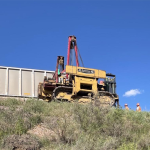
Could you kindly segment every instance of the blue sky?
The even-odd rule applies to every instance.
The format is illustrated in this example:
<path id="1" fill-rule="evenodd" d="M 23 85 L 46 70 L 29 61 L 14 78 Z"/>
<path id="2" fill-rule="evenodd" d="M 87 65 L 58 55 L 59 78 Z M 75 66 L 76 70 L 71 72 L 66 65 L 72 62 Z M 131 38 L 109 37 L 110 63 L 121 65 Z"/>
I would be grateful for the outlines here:
<path id="1" fill-rule="evenodd" d="M 0 66 L 6 66 L 47 70 L 55 70 L 57 56 L 61 55 L 65 56 L 65 61 L 66 63 L 68 35 L 75 35 L 77 38 L 78 47 L 80 51 L 85 67 L 106 70 L 107 73 L 112 73 L 116 75 L 117 85 L 117 92 L 120 98 L 120 103 L 123 108 L 125 103 L 127 103 L 131 109 L 136 110 L 136 103 L 139 102 L 143 110 L 150 110 L 150 83 L 149 79 L 150 73 L 150 27 L 150 1 L 142 0 L 125 0 L 105 0 L 94 0 L 88 1 L 82 0 L 72 1 L 66 0 L 60 1 L 56 0 L 22 1 L 7 1 L 0 1 L 0 50 L 1 54 L 0 61 Z M 131 95 L 136 92 L 142 92 L 134 96 L 126 97 L 122 96 L 128 91 L 130 92 L 126 94 Z M 130 91 L 130 90 L 138 89 L 140 91 Z"/>

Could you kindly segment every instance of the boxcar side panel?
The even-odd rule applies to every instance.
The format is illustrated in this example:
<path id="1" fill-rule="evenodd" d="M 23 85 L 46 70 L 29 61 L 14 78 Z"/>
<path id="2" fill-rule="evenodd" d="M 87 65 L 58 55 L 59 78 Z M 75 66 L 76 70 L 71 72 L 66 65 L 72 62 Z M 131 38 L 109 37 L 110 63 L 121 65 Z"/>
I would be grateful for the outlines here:
<path id="1" fill-rule="evenodd" d="M 42 70 L 30 69 L 24 68 L 20 68 L 10 67 L 0 66 L 0 96 L 5 96 L 12 97 L 10 96 L 25 97 L 37 97 L 38 91 L 38 86 L 39 82 L 43 82 L 44 77 L 45 75 L 50 78 L 53 76 L 54 72 L 55 71 Z"/>
<path id="2" fill-rule="evenodd" d="M 22 70 L 22 96 L 32 96 L 32 71 L 30 71 Z"/>
<path id="3" fill-rule="evenodd" d="M 7 88 L 5 87 L 7 86 L 6 83 L 6 68 L 0 68 L 0 94 L 1 94 L 5 95 L 6 93 Z"/>
<path id="4" fill-rule="evenodd" d="M 10 69 L 9 72 L 8 86 L 9 86 L 8 90 L 8 94 L 11 95 L 15 96 L 19 96 L 19 70 L 14 69 Z"/>
<path id="5" fill-rule="evenodd" d="M 33 84 L 35 84 L 35 88 L 34 93 L 35 97 L 37 97 L 38 90 L 38 86 L 39 82 L 43 82 L 44 76 L 44 72 L 39 72 L 35 71 L 34 73 L 35 77 L 34 75 L 35 79 L 35 83 Z"/>

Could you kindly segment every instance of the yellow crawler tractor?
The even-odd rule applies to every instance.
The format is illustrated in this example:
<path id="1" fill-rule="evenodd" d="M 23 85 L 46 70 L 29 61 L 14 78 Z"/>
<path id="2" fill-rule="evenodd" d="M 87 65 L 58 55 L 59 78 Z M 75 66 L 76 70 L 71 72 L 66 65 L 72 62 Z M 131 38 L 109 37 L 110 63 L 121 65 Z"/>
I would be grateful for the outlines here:
<path id="1" fill-rule="evenodd" d="M 93 69 L 81 67 L 79 63 L 78 57 L 79 51 L 77 47 L 76 37 L 74 36 L 69 36 L 68 45 L 67 64 L 64 70 L 64 57 L 62 56 L 58 56 L 57 59 L 57 63 L 55 73 L 53 77 L 54 78 L 49 78 L 45 77 L 43 82 L 38 84 L 38 98 L 41 99 L 48 101 L 53 101 L 51 100 L 60 101 L 76 102 L 81 103 L 92 103 L 98 106 L 119 106 L 119 99 L 117 94 L 116 93 L 116 82 L 115 75 L 110 74 L 106 74 L 106 72 L 102 70 Z M 76 66 L 74 66 L 70 63 L 72 63 L 71 55 L 73 51 L 73 49 L 74 49 L 76 61 Z M 101 80 L 98 84 L 98 82 L 101 78 Z"/>

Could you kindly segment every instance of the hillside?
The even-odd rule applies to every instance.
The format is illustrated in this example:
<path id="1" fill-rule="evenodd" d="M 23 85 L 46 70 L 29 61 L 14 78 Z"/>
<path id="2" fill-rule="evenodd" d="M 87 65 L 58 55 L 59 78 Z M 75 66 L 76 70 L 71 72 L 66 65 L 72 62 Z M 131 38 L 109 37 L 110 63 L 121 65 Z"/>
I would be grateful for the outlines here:
<path id="1" fill-rule="evenodd" d="M 5 100 L 0 100 L 0 149 L 5 150 L 9 149 L 12 150 L 20 149 L 23 150 L 34 150 L 38 149 L 45 150 L 108 150 L 146 150 L 150 149 L 150 112 L 136 112 L 131 110 L 127 111 L 120 109 L 110 108 L 112 109 L 104 109 L 87 105 L 82 105 L 66 103 L 54 103 L 56 102 L 47 103 L 42 101 L 38 101 L 33 99 L 25 101 L 19 101 L 15 99 L 9 99 Z"/>

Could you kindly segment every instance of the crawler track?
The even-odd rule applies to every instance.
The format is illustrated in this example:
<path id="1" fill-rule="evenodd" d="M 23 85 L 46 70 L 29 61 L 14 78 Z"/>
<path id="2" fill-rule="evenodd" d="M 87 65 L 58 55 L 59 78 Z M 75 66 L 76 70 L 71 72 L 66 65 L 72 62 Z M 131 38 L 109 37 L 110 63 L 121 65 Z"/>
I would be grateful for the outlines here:
<path id="1" fill-rule="evenodd" d="M 114 106 L 115 104 L 115 99 L 113 95 L 113 94 L 110 93 L 106 91 L 99 91 L 97 95 L 91 97 L 87 96 L 72 96 L 72 87 L 61 86 L 56 88 L 55 88 L 53 92 L 53 98 L 56 99 L 54 100 L 59 102 L 62 101 L 74 102 L 83 103 L 92 103 L 97 106 Z M 62 98 L 58 97 L 59 93 L 65 93 L 65 94 L 70 96 L 70 99 Z"/>

